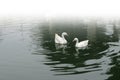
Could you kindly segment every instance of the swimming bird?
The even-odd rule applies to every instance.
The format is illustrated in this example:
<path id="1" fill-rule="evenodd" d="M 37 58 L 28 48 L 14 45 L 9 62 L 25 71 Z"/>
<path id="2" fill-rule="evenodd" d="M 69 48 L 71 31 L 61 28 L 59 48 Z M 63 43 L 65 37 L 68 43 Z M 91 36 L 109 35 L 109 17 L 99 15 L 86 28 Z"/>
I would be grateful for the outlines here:
<path id="1" fill-rule="evenodd" d="M 75 39 L 72 41 L 76 41 L 75 47 L 80 48 L 86 47 L 88 44 L 89 40 L 86 40 L 79 42 L 78 38 L 74 38 Z"/>
<path id="2" fill-rule="evenodd" d="M 55 43 L 60 44 L 67 44 L 67 41 L 64 36 L 67 35 L 69 35 L 65 32 L 64 31 L 60 37 L 59 35 L 55 33 Z"/>

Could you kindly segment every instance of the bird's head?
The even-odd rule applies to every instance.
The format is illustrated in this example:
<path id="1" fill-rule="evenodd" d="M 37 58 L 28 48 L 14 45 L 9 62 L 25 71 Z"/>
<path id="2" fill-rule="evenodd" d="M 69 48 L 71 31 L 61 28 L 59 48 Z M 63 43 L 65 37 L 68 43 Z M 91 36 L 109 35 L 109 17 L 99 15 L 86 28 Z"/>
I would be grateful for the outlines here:
<path id="1" fill-rule="evenodd" d="M 69 35 L 65 32 L 63 32 L 62 35 L 64 35 L 68 36 Z"/>
<path id="2" fill-rule="evenodd" d="M 78 38 L 74 38 L 73 42 L 76 41 L 78 41 Z"/>

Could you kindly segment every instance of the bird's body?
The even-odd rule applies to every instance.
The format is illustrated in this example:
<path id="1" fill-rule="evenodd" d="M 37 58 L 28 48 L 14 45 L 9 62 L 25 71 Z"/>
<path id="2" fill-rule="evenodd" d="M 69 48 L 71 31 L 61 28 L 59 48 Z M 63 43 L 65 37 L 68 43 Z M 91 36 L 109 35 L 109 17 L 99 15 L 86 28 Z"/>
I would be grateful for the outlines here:
<path id="1" fill-rule="evenodd" d="M 86 40 L 79 42 L 78 38 L 74 38 L 73 42 L 74 41 L 76 41 L 75 47 L 79 48 L 86 47 L 88 44 L 89 40 Z"/>
<path id="2" fill-rule="evenodd" d="M 86 47 L 88 44 L 88 40 L 84 40 L 86 41 L 82 41 L 78 43 L 77 42 L 75 46 L 78 47 Z"/>
<path id="3" fill-rule="evenodd" d="M 67 41 L 64 36 L 68 34 L 65 32 L 63 32 L 62 35 L 62 37 L 57 34 L 55 34 L 55 43 L 60 44 L 67 44 Z"/>

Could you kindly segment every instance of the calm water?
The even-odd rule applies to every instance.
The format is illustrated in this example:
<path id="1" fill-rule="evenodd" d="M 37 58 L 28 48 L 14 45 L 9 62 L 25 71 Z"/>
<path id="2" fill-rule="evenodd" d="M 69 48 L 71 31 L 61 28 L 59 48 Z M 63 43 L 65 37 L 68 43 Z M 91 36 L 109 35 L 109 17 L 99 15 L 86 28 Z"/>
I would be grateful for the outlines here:
<path id="1" fill-rule="evenodd" d="M 4 18 L 0 20 L 0 80 L 119 80 L 120 78 L 120 24 L 120 20 L 113 21 L 113 20 L 106 21 L 104 20 L 89 20 L 89 21 L 81 19 L 67 20 L 42 20 L 38 18 L 37 19 L 25 18 Z M 63 46 L 54 44 L 54 33 L 58 33 L 60 36 L 62 32 L 67 32 L 69 36 L 66 36 L 67 41 L 68 39 L 68 44 Z M 90 41 L 87 49 L 81 50 L 74 47 L 75 43 L 71 41 L 76 37 L 78 37 L 80 41 L 88 39 Z"/>

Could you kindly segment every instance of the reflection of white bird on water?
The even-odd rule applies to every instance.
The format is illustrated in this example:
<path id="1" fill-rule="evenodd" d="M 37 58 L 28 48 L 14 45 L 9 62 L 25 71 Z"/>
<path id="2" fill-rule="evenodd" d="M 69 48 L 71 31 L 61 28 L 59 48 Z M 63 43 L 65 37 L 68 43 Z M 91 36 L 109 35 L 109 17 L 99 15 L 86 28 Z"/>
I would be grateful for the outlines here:
<path id="1" fill-rule="evenodd" d="M 84 48 L 88 46 L 88 44 L 89 40 L 86 40 L 79 42 L 78 38 L 74 38 L 75 39 L 72 41 L 76 41 L 75 47 L 78 48 L 84 49 Z"/>
<path id="2" fill-rule="evenodd" d="M 77 58 L 79 58 L 79 48 L 74 49 L 76 50 L 76 53 L 73 55 Z"/>
<path id="3" fill-rule="evenodd" d="M 67 45 L 59 44 L 55 44 L 56 50 L 62 50 L 63 53 L 65 53 L 65 49 L 67 48 Z"/>
<path id="4" fill-rule="evenodd" d="M 55 44 L 56 50 L 59 50 L 67 47 L 67 45 Z"/>
<path id="5" fill-rule="evenodd" d="M 60 44 L 67 44 L 67 41 L 64 36 L 67 35 L 69 35 L 65 32 L 64 31 L 60 37 L 58 34 L 55 34 L 55 43 Z"/>

